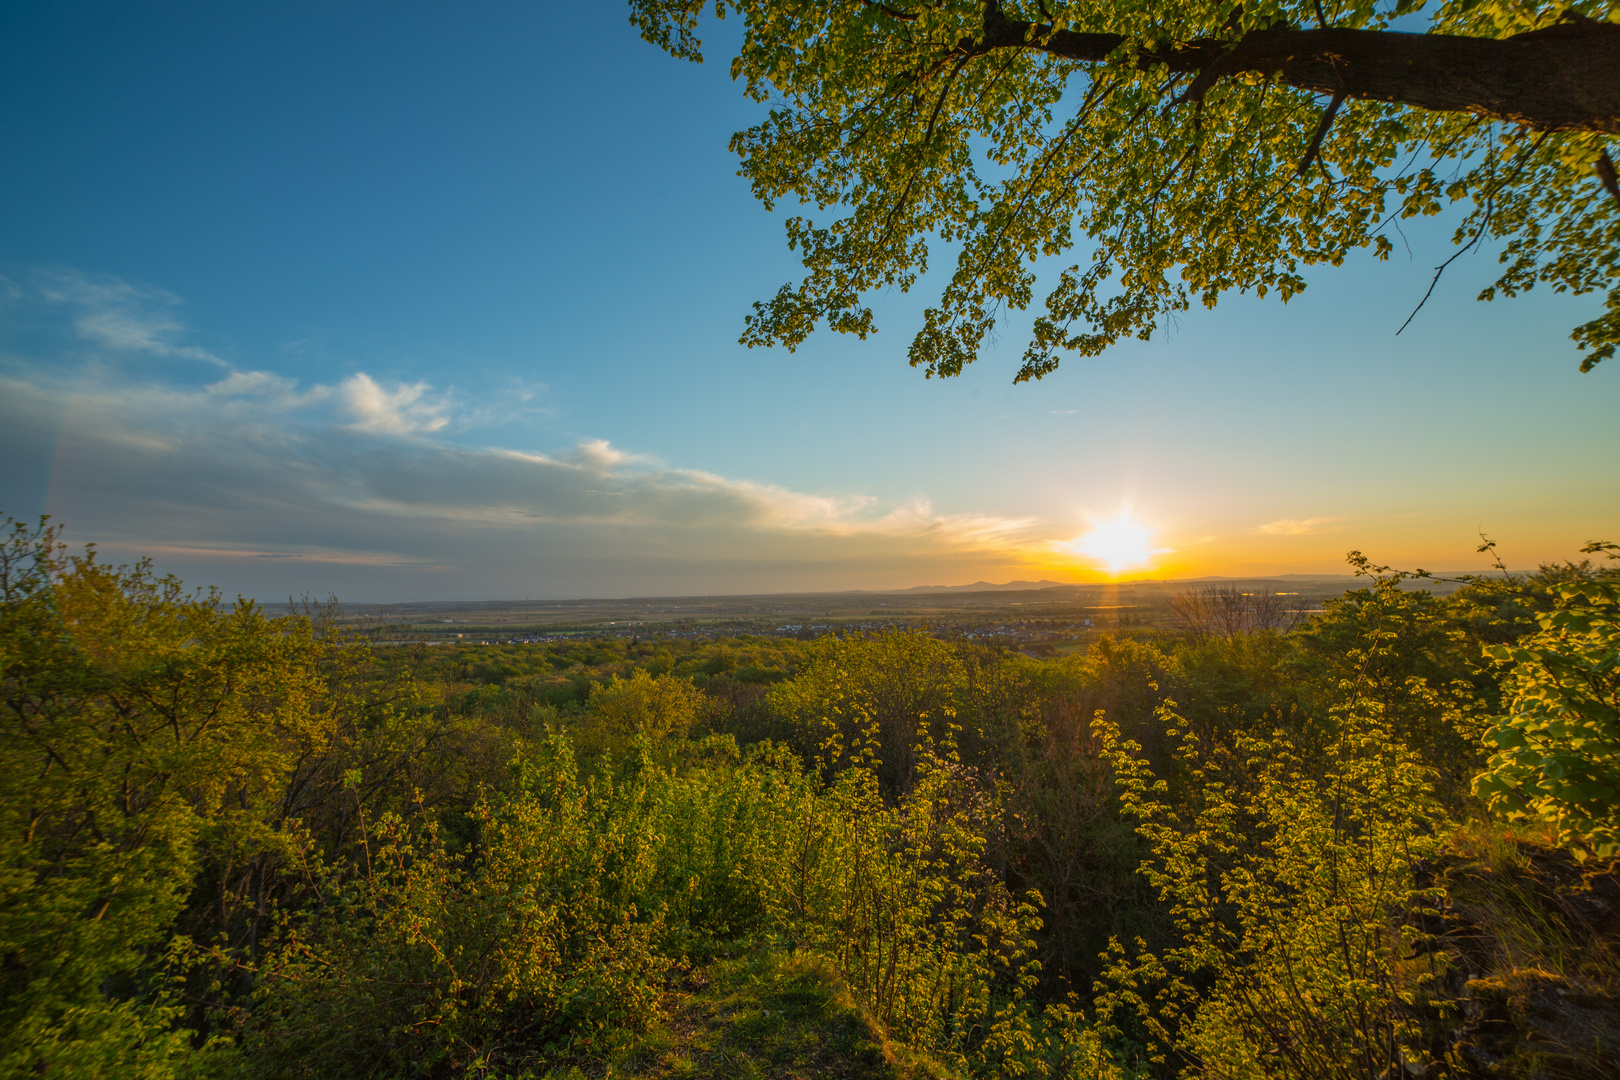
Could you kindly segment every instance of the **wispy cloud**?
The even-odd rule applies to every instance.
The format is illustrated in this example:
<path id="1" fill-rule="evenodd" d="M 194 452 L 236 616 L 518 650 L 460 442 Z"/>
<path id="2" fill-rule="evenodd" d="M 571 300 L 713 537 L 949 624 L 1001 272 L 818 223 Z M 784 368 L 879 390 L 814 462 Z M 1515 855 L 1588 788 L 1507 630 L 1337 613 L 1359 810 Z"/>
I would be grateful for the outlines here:
<path id="1" fill-rule="evenodd" d="M 473 429 L 490 429 L 518 423 L 528 423 L 553 416 L 556 411 L 552 403 L 550 387 L 546 383 L 512 377 L 478 395 L 462 395 L 456 402 L 456 423 Z"/>
<path id="2" fill-rule="evenodd" d="M 84 342 L 115 352 L 130 352 L 194 360 L 224 366 L 225 362 L 212 352 L 184 341 L 190 332 L 178 316 L 181 299 L 163 290 L 131 283 L 108 275 L 89 275 L 73 271 L 54 270 L 34 272 L 16 287 L 16 298 L 60 307 L 71 313 L 71 327 Z"/>
<path id="3" fill-rule="evenodd" d="M 318 384 L 306 390 L 300 389 L 296 381 L 262 371 L 233 371 L 226 378 L 206 386 L 204 391 L 210 396 L 224 400 L 234 399 L 256 401 L 273 407 L 299 409 L 326 401 L 332 396 L 332 388 Z"/>
<path id="4" fill-rule="evenodd" d="M 1314 517 L 1303 519 L 1280 519 L 1260 525 L 1256 529 L 1258 533 L 1273 535 L 1302 535 L 1335 531 L 1342 527 L 1339 523 L 1346 521 L 1344 517 Z"/>
<path id="5" fill-rule="evenodd" d="M 270 559 L 301 563 L 347 566 L 378 567 L 401 567 L 446 571 L 452 568 L 447 564 L 385 552 L 345 551 L 312 547 L 305 550 L 262 550 L 251 546 L 224 544 L 133 543 L 113 540 L 100 545 L 103 550 L 126 552 L 139 557 L 162 556 L 179 556 L 191 559 Z"/>

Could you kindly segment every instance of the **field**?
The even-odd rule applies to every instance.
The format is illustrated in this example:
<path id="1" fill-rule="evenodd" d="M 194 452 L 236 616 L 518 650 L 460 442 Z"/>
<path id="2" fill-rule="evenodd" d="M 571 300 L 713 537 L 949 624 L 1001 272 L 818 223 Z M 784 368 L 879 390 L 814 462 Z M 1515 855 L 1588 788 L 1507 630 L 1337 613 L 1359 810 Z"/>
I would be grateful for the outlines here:
<path id="1" fill-rule="evenodd" d="M 1103 633 L 1122 631 L 1150 636 L 1182 629 L 1171 605 L 1176 595 L 1214 587 L 1279 596 L 1288 610 L 1303 616 L 1320 611 L 1322 603 L 1354 585 L 1356 578 L 1342 576 L 1130 582 L 1021 588 L 926 588 L 907 591 L 557 600 L 453 601 L 343 606 L 345 619 L 383 624 L 406 639 L 508 642 L 515 639 L 550 639 L 562 636 L 650 637 L 659 635 L 706 638 L 747 635 L 810 639 L 822 633 L 900 628 L 925 629 L 937 635 L 1061 653 L 1073 651 Z"/>

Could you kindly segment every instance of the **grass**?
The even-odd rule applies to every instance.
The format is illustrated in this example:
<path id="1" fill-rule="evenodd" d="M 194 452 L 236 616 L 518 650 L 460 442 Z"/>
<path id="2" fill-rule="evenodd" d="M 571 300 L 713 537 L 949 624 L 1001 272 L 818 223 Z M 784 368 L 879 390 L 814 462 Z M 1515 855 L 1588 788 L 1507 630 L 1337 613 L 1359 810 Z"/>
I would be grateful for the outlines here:
<path id="1" fill-rule="evenodd" d="M 549 1073 L 546 1080 L 591 1080 L 612 1077 L 628 1080 L 704 1080 L 726 1078 L 773 1080 L 941 1080 L 949 1075 L 939 1065 L 890 1041 L 857 1004 L 830 965 L 820 959 L 761 948 L 736 958 L 716 960 L 691 972 L 683 984 L 671 991 L 662 1024 L 615 1047 L 604 1056 Z"/>
<path id="2" fill-rule="evenodd" d="M 1436 1055 L 1461 1074 L 1537 1080 L 1579 1080 L 1620 1074 L 1620 861 L 1578 863 L 1539 829 L 1480 822 L 1458 829 L 1437 867 L 1445 886 L 1441 963 L 1436 968 L 1427 957 L 1413 957 L 1406 973 L 1448 1020 Z M 1431 971 L 1430 982 L 1420 978 L 1424 967 Z"/>
<path id="3" fill-rule="evenodd" d="M 1612 936 L 1590 922 L 1581 902 L 1612 868 L 1596 863 L 1584 867 L 1557 846 L 1544 829 L 1477 823 L 1459 830 L 1451 839 L 1450 900 L 1458 915 L 1475 927 L 1471 942 L 1478 965 L 1500 971 L 1538 969 L 1564 976 L 1582 976 L 1613 983 L 1620 974 L 1620 957 L 1616 957 Z"/>

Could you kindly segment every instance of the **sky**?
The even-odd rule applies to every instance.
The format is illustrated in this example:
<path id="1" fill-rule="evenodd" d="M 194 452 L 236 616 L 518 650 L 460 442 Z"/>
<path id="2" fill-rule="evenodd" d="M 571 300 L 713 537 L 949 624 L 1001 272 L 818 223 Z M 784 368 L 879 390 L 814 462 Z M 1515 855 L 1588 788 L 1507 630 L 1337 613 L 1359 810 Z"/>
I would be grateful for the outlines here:
<path id="1" fill-rule="evenodd" d="M 962 378 L 930 381 L 905 364 L 905 348 L 938 281 L 874 299 L 881 332 L 866 341 L 822 333 L 795 353 L 739 346 L 744 313 L 798 274 L 780 219 L 753 201 L 726 146 L 759 112 L 727 77 L 722 26 L 703 66 L 679 63 L 639 40 L 622 4 L 221 3 L 62 2 L 0 7 L 0 512 L 25 521 L 45 514 L 116 563 L 147 557 L 190 583 L 266 599 L 311 593 L 355 600 L 543 598 L 892 588 L 989 581 L 1342 573 L 1349 549 L 1394 566 L 1481 571 L 1481 530 L 1515 569 L 1575 556 L 1584 541 L 1620 537 L 1620 360 L 1582 376 L 1568 330 L 1600 310 L 1601 299 L 1546 293 L 1481 305 L 1473 299 L 1496 267 L 1493 250 L 1458 259 L 1407 331 L 1394 334 L 1451 250 L 1445 217 L 1409 227 L 1389 264 L 1357 254 L 1288 303 L 1231 295 L 1154 339 L 1067 362 L 1043 382 L 1013 386 L 1029 318 L 1014 315 Z M 1094 542 L 1124 516 L 1148 557 L 1116 568 Z"/>

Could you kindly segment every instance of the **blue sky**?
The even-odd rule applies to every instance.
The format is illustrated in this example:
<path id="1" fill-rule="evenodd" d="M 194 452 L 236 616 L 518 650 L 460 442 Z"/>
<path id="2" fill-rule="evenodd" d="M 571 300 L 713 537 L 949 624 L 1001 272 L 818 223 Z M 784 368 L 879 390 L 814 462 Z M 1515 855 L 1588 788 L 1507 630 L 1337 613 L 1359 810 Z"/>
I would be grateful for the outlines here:
<path id="1" fill-rule="evenodd" d="M 1571 555 L 1586 539 L 1620 537 L 1620 365 L 1582 376 L 1567 331 L 1601 301 L 1543 294 L 1482 306 L 1471 299 L 1492 274 L 1493 253 L 1459 259 L 1409 330 L 1393 335 L 1450 249 L 1445 219 L 1406 229 L 1413 255 L 1319 271 L 1290 305 L 1237 297 L 1188 316 L 1165 338 L 1068 363 L 1041 384 L 1012 386 L 1026 321 L 1012 318 L 991 350 L 959 380 L 924 380 L 903 358 L 929 289 L 878 298 L 881 332 L 866 342 L 824 335 L 795 354 L 735 344 L 747 306 L 796 274 L 777 219 L 751 200 L 725 145 L 756 113 L 725 74 L 722 31 L 705 66 L 676 63 L 637 39 L 620 4 L 66 4 L 8 6 L 0 20 L 0 510 L 21 518 L 47 512 L 118 560 L 146 554 L 193 582 L 264 597 L 309 591 L 371 600 L 897 587 L 1016 577 L 1088 578 L 1097 567 L 1056 547 L 1127 505 L 1163 549 L 1154 574 L 1337 572 L 1350 547 L 1397 564 L 1477 569 L 1476 530 L 1485 528 L 1517 567 Z"/>

